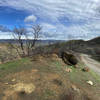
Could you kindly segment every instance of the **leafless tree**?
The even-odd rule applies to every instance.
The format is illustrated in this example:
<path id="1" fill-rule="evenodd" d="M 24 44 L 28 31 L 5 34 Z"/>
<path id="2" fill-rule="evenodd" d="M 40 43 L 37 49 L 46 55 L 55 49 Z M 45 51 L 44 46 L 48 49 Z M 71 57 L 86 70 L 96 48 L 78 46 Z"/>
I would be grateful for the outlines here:
<path id="1" fill-rule="evenodd" d="M 42 34 L 42 27 L 40 25 L 33 25 L 31 26 L 30 37 L 28 33 L 24 34 L 26 41 L 27 54 L 28 56 L 33 52 L 33 50 L 37 41 L 41 37 L 41 34 Z M 30 38 L 31 37 L 31 38 Z"/>
<path id="2" fill-rule="evenodd" d="M 33 24 L 32 28 L 32 32 L 33 36 L 32 34 L 33 38 L 33 39 L 31 47 L 33 48 L 34 47 L 37 40 L 41 37 L 42 31 L 42 27 L 40 25 L 36 25 L 34 26 Z"/>
<path id="3" fill-rule="evenodd" d="M 11 44 L 13 48 L 15 48 L 18 54 L 19 54 L 20 56 L 22 51 L 22 55 L 25 56 L 27 55 L 28 57 L 31 53 L 32 55 L 32 52 L 35 46 L 36 42 L 40 37 L 42 32 L 42 27 L 39 25 L 32 25 L 31 30 L 30 32 L 27 32 L 25 28 L 21 27 L 17 28 L 14 28 L 13 33 L 14 40 L 16 41 L 17 45 L 16 46 L 13 44 Z M 20 50 L 21 48 L 21 52 Z"/>
<path id="4" fill-rule="evenodd" d="M 15 39 L 17 42 L 18 44 L 19 42 L 19 45 L 22 51 L 23 55 L 25 55 L 24 47 L 24 43 L 23 38 L 24 34 L 26 34 L 26 29 L 22 27 L 18 28 L 14 28 L 13 33 L 14 31 L 13 35 Z"/>

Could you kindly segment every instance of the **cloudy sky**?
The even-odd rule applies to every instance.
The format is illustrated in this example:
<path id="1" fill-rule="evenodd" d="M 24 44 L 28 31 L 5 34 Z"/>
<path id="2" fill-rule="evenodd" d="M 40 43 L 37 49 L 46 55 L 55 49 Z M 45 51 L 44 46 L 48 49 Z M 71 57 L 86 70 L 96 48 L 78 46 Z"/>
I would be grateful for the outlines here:
<path id="1" fill-rule="evenodd" d="M 100 0 L 0 0 L 0 25 L 6 26 L 7 27 L 11 29 L 14 27 L 19 25 L 27 27 L 28 24 L 32 22 L 32 23 L 37 24 L 41 24 L 43 28 L 44 34 L 44 38 L 47 39 L 65 39 L 63 40 L 72 39 L 90 39 L 100 35 Z M 10 38 L 9 33 L 10 32 L 6 32 L 0 31 L 0 38 Z"/>

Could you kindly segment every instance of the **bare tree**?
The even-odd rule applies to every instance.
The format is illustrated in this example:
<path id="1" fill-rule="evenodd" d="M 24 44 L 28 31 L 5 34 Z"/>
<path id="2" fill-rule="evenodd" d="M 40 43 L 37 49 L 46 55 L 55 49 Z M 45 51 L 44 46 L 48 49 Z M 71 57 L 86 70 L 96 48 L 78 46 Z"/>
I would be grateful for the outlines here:
<path id="1" fill-rule="evenodd" d="M 17 44 L 18 42 L 18 45 L 22 52 L 22 55 L 25 55 L 24 44 L 24 36 L 26 33 L 26 29 L 23 27 L 16 28 L 16 26 L 13 31 L 13 36 L 16 42 Z M 19 52 L 18 49 L 17 47 L 17 52 Z"/>
<path id="2" fill-rule="evenodd" d="M 41 32 L 42 28 L 40 25 L 34 25 L 36 26 L 32 26 L 32 32 L 33 40 L 31 45 L 32 49 L 34 47 L 37 40 L 41 37 L 42 31 Z"/>
<path id="3" fill-rule="evenodd" d="M 13 33 L 14 40 L 16 41 L 17 45 L 18 46 L 14 46 L 12 43 L 12 47 L 15 49 L 16 49 L 17 52 L 20 56 L 22 51 L 22 55 L 25 56 L 27 55 L 28 57 L 31 53 L 32 54 L 34 48 L 37 40 L 40 38 L 42 31 L 41 32 L 42 28 L 40 25 L 32 25 L 30 35 L 29 32 L 27 32 L 25 28 L 22 27 L 18 28 L 14 28 Z M 21 48 L 21 52 L 20 50 Z"/>

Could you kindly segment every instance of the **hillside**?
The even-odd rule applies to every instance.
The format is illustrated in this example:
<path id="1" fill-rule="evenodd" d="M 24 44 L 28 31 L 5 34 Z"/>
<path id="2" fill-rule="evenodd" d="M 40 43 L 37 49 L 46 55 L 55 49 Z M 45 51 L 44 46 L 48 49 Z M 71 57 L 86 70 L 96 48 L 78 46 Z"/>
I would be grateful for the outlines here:
<path id="1" fill-rule="evenodd" d="M 58 54 L 59 54 L 63 51 L 71 51 L 79 53 L 83 53 L 89 55 L 91 55 L 91 57 L 99 61 L 100 61 L 100 37 L 98 37 L 96 38 L 88 41 L 80 40 L 69 40 L 71 41 L 64 42 L 58 43 L 60 42 L 57 43 L 42 47 L 37 48 L 36 51 L 38 54 L 41 50 L 42 53 L 47 53 L 54 52 Z"/>
<path id="2" fill-rule="evenodd" d="M 72 40 L 67 42 L 63 42 L 52 44 L 36 47 L 38 48 L 34 49 L 33 53 L 31 56 L 22 58 L 18 57 L 16 51 L 11 48 L 8 44 L 0 44 L 0 50 L 1 54 L 0 56 L 2 60 L 6 60 L 6 63 L 5 61 L 0 64 L 0 100 L 100 100 L 100 94 L 99 96 L 100 90 L 100 77 L 98 73 L 100 72 L 100 67 L 96 68 L 100 65 L 100 63 L 95 61 L 86 54 L 93 55 L 91 56 L 95 58 L 94 53 L 100 54 L 96 51 L 100 49 L 99 44 L 99 43 L 100 42 L 96 43 L 97 39 L 99 41 L 98 38 L 95 39 L 87 41 L 79 40 Z M 78 61 L 77 65 L 70 65 L 64 62 L 64 59 L 61 58 L 61 53 L 63 52 L 67 52 L 73 54 L 78 60 Z M 86 72 L 82 70 L 86 67 L 89 67 L 89 71 Z M 93 85 L 89 85 L 88 81 L 92 81 Z M 86 55 L 85 57 L 83 54 L 84 52 Z"/>
<path id="3" fill-rule="evenodd" d="M 43 56 L 39 55 L 29 58 L 25 58 L 11 62 L 3 64 L 0 65 L 0 100 L 99 100 L 100 96 L 99 94 L 100 92 L 100 79 L 98 75 L 91 70 L 92 71 L 87 72 L 83 72 L 82 69 L 85 65 L 80 63 L 78 64 L 78 68 L 74 68 L 74 66 L 69 66 L 64 63 L 57 55 L 54 54 L 46 56 L 46 55 Z M 89 85 L 86 81 L 91 80 L 94 84 L 94 86 Z M 71 68 L 72 71 L 71 72 L 67 72 L 66 70 L 67 68 Z"/>
<path id="4" fill-rule="evenodd" d="M 94 43 L 96 45 L 100 45 L 100 37 L 97 37 L 93 39 L 88 41 L 90 43 Z"/>

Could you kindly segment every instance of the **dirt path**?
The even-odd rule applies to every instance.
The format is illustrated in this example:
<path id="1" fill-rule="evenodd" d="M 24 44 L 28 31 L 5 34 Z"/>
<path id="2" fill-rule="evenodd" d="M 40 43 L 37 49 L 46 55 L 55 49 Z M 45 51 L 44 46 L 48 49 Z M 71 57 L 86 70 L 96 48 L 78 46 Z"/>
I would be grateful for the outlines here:
<path id="1" fill-rule="evenodd" d="M 82 54 L 81 57 L 82 62 L 88 67 L 93 70 L 100 75 L 100 63 L 92 59 L 87 55 Z"/>

